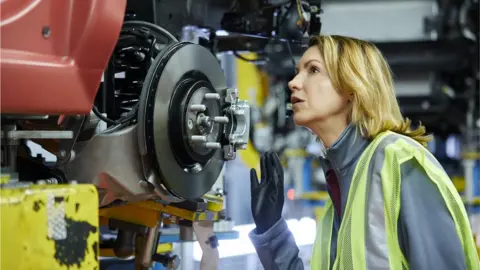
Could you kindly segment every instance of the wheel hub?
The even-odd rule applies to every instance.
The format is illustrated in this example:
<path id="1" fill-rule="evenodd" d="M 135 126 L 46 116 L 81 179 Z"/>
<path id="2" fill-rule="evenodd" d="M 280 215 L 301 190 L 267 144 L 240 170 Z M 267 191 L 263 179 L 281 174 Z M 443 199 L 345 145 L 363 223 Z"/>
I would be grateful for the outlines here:
<path id="1" fill-rule="evenodd" d="M 172 140 L 172 151 L 177 161 L 183 168 L 187 172 L 197 172 L 202 169 L 210 159 L 215 154 L 215 150 L 221 148 L 220 139 L 222 134 L 221 124 L 217 119 L 221 112 L 220 97 L 219 95 L 205 76 L 197 72 L 193 72 L 185 75 L 185 79 L 181 81 L 174 91 L 169 111 L 169 128 L 170 138 L 179 138 L 176 140 Z"/>
<path id="2" fill-rule="evenodd" d="M 185 199 L 196 199 L 209 191 L 219 176 L 225 161 L 234 159 L 236 148 L 244 149 L 248 141 L 249 119 L 249 107 L 247 103 L 239 101 L 236 90 L 227 88 L 223 71 L 216 57 L 204 47 L 194 44 L 183 42 L 170 45 L 156 57 L 146 77 L 139 103 L 138 126 L 138 136 L 140 151 L 145 160 L 144 167 L 152 167 L 157 177 L 151 183 L 158 189 L 166 190 L 174 196 Z"/>

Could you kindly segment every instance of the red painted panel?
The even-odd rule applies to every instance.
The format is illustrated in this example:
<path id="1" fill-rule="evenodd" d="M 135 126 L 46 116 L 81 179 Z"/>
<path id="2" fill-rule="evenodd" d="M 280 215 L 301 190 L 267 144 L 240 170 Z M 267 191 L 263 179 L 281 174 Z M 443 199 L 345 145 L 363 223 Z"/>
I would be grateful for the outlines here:
<path id="1" fill-rule="evenodd" d="M 0 52 L 0 76 L 1 113 L 38 114 L 86 114 L 90 112 L 104 70 L 117 41 L 123 21 L 127 0 L 2 0 L 0 6 L 1 13 L 0 24 L 1 47 Z"/>

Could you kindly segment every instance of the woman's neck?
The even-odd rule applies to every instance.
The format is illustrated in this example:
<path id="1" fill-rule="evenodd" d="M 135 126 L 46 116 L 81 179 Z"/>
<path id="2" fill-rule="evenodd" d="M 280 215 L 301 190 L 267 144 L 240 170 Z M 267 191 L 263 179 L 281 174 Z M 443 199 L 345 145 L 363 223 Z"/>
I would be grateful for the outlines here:
<path id="1" fill-rule="evenodd" d="M 330 148 L 338 139 L 344 130 L 347 128 L 348 124 L 346 121 L 336 120 L 338 121 L 329 121 L 331 122 L 335 122 L 330 124 L 326 123 L 319 122 L 315 124 L 316 125 L 310 127 L 310 129 L 322 142 L 326 148 Z"/>

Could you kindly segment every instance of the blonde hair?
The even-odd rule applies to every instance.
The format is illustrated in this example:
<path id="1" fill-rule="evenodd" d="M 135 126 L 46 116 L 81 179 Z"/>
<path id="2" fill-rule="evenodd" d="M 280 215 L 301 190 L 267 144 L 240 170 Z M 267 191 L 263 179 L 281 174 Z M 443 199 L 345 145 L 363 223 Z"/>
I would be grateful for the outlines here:
<path id="1" fill-rule="evenodd" d="M 314 36 L 309 43 L 309 47 L 316 46 L 322 55 L 333 86 L 343 94 L 353 97 L 353 104 L 350 118 L 351 122 L 358 126 L 362 135 L 367 138 L 374 139 L 379 133 L 389 130 L 410 137 L 425 146 L 433 138 L 426 134 L 426 128 L 420 123 L 416 129 L 412 129 L 410 120 L 402 116 L 396 97 L 390 67 L 377 47 L 369 42 L 349 37 L 335 35 L 323 36 Z"/>

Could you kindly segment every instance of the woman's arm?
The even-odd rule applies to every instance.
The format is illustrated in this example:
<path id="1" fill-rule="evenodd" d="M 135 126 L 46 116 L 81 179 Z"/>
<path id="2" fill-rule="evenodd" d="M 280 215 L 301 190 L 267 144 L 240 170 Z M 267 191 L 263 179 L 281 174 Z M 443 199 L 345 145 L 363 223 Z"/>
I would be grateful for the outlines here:
<path id="1" fill-rule="evenodd" d="M 465 255 L 459 238 L 456 231 L 454 222 L 446 206 L 444 199 L 434 183 L 429 178 L 424 170 L 415 159 L 413 159 L 402 164 L 401 171 L 402 178 L 401 187 L 401 206 L 398 227 L 399 238 L 402 250 L 410 266 L 410 269 L 426 269 L 447 270 L 456 269 L 461 270 L 466 268 Z"/>
<path id="2" fill-rule="evenodd" d="M 285 220 L 282 218 L 275 224 L 269 230 L 262 234 L 256 234 L 256 230 L 253 230 L 249 235 L 263 266 L 267 270 L 303 270 L 304 268 L 302 260 L 298 257 L 299 250 L 293 236 L 290 231 Z"/>

